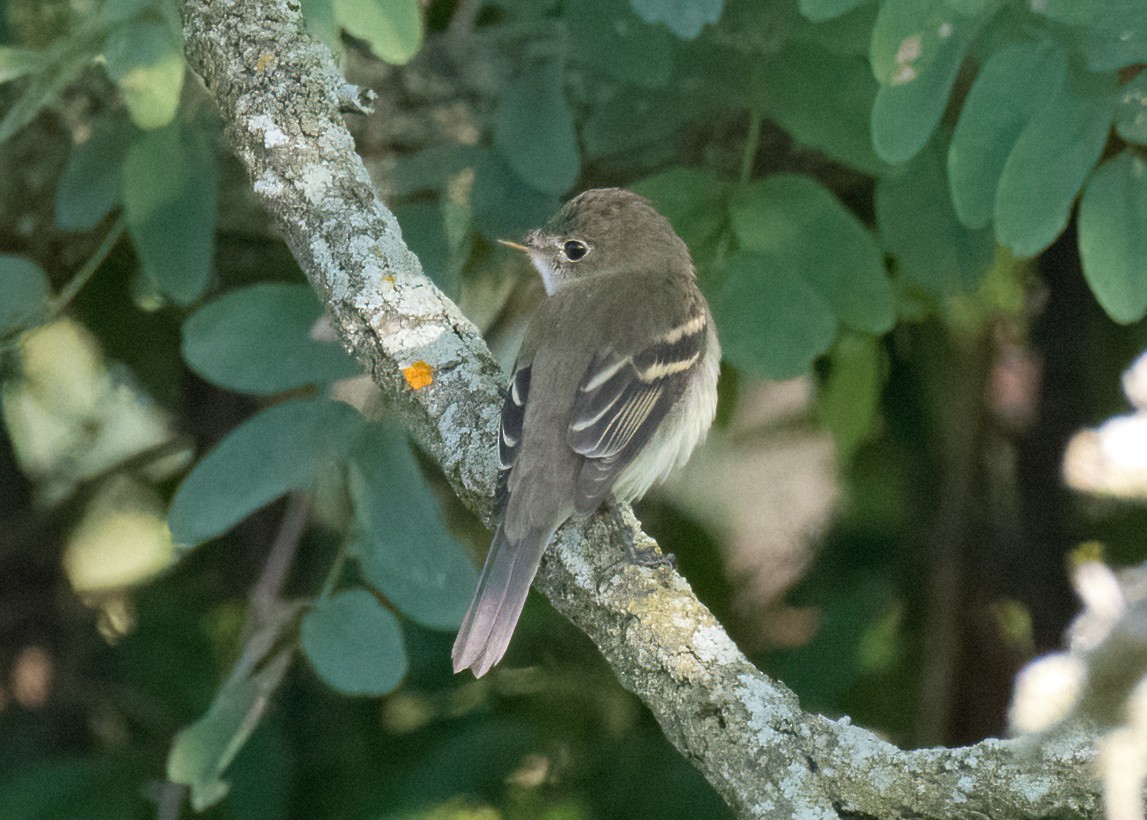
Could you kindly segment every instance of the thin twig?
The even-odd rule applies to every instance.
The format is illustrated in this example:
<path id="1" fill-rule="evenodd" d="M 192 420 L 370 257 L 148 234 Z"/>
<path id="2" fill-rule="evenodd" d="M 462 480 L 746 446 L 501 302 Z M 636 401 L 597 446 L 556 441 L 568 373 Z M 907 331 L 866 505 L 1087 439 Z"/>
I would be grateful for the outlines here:
<path id="1" fill-rule="evenodd" d="M 57 318 L 99 269 L 126 230 L 126 218 L 121 214 L 116 219 L 95 251 L 64 287 L 52 304 L 49 313 L 50 318 Z"/>
<path id="2" fill-rule="evenodd" d="M 278 532 L 272 543 L 262 570 L 252 589 L 250 597 L 250 618 L 253 629 L 257 630 L 272 620 L 271 616 L 279 601 L 280 596 L 309 517 L 311 502 L 309 492 L 301 491 L 290 494 Z"/>

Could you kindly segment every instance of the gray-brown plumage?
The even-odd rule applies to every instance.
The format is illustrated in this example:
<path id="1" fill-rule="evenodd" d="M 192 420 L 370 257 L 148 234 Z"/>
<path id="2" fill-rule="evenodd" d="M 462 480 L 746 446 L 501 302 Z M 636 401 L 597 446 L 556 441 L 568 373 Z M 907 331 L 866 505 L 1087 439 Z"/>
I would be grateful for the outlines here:
<path id="1" fill-rule="evenodd" d="M 633 501 L 685 460 L 707 432 L 715 411 L 719 348 L 707 304 L 698 287 L 688 250 L 669 224 L 644 198 L 619 188 L 588 191 L 569 202 L 543 229 L 529 233 L 523 244 L 505 243 L 527 252 L 543 278 L 548 293 L 530 322 L 502 408 L 499 448 L 500 470 L 497 529 L 472 603 L 452 651 L 455 671 L 470 668 L 480 677 L 504 655 L 545 548 L 555 530 L 571 516 L 581 518 L 594 512 L 611 492 L 622 502 Z"/>

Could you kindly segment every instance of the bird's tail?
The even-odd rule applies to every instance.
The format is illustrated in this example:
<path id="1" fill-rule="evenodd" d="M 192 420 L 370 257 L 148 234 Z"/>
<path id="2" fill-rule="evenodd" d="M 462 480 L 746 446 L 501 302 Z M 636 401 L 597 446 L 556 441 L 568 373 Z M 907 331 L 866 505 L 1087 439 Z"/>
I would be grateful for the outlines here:
<path id="1" fill-rule="evenodd" d="M 522 539 L 515 543 L 508 538 L 503 527 L 499 525 L 486 559 L 474 597 L 464 619 L 453 648 L 452 656 L 455 673 L 470 667 L 476 677 L 480 677 L 501 659 L 505 652 L 519 618 L 545 548 L 554 529 L 536 529 L 528 531 Z"/>

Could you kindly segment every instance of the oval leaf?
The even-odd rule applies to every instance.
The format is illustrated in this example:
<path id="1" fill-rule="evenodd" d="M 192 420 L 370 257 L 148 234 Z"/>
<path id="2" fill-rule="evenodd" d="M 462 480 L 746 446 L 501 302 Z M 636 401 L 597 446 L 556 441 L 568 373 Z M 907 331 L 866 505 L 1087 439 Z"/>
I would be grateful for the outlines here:
<path id="1" fill-rule="evenodd" d="M 1030 119 L 1046 106 L 1062 85 L 1067 69 L 1067 54 L 1057 45 L 1045 40 L 1041 43 L 1021 43 L 1004 48 L 992 55 L 980 71 L 963 106 L 948 152 L 948 167 L 952 197 L 956 212 L 962 223 L 969 228 L 983 228 L 991 221 L 999 181 L 1008 157 Z"/>
<path id="2" fill-rule="evenodd" d="M 930 147 L 908 164 L 885 175 L 878 180 L 875 193 L 875 206 L 877 223 L 884 247 L 896 256 L 900 276 L 934 295 L 942 295 L 968 291 L 976 287 L 994 259 L 994 244 L 989 230 L 972 231 L 964 227 L 957 218 L 950 198 L 944 165 L 935 147 Z"/>
<path id="3" fill-rule="evenodd" d="M 336 343 L 315 341 L 310 335 L 312 327 L 322 314 L 322 308 L 309 286 L 280 283 L 264 283 L 232 292 L 200 308 L 184 322 L 182 352 L 187 364 L 205 379 L 227 389 L 258 394 L 272 394 L 311 384 L 322 384 L 360 374 L 362 369 Z"/>
<path id="4" fill-rule="evenodd" d="M 411 619 L 432 629 L 454 629 L 460 624 L 477 582 L 477 572 L 466 551 L 450 534 L 443 523 L 440 508 L 423 477 L 400 430 L 377 424 L 370 426 L 350 460 L 350 489 L 361 534 L 357 555 L 364 579 Z"/>
<path id="5" fill-rule="evenodd" d="M 320 469 L 330 461 L 343 458 L 355 442 L 363 427 L 362 417 L 350 405 L 324 398 L 291 401 L 270 408 L 250 418 L 226 436 L 215 448 L 199 461 L 177 490 L 168 517 L 173 540 L 180 545 L 193 546 L 218 536 L 237 524 L 252 512 L 287 492 L 308 487 Z"/>
<path id="6" fill-rule="evenodd" d="M 178 110 L 184 74 L 183 56 L 177 32 L 171 30 L 165 22 L 144 16 L 114 28 L 109 35 L 104 54 L 108 73 L 119 88 L 132 119 L 140 128 L 147 129 L 163 127 L 171 122 Z"/>
<path id="7" fill-rule="evenodd" d="M 319 601 L 314 608 L 303 617 L 301 625 L 301 646 L 316 673 L 332 688 L 345 695 L 380 696 L 393 690 L 406 674 L 408 664 L 400 625 L 394 615 L 388 610 L 367 590 L 358 587 Z"/>
<path id="8" fill-rule="evenodd" d="M 1079 244 L 1085 277 L 1100 304 L 1112 319 L 1121 323 L 1137 322 L 1147 311 L 1147 161 L 1125 150 L 1118 156 L 1103 163 L 1089 181 L 1081 202 L 1079 216 Z"/>
<path id="9" fill-rule="evenodd" d="M 421 47 L 423 34 L 421 16 L 417 0 L 332 0 L 335 20 L 350 34 L 367 42 L 371 50 L 379 59 L 392 64 L 403 64 L 409 61 Z"/>
<path id="10" fill-rule="evenodd" d="M 567 192 L 577 180 L 580 170 L 573 115 L 565 97 L 560 62 L 552 60 L 538 70 L 512 79 L 503 88 L 494 122 L 494 144 L 514 172 L 532 187 L 541 192 L 557 195 Z"/>
<path id="11" fill-rule="evenodd" d="M 1069 71 L 1066 81 L 1048 105 L 1028 123 L 1020 135 L 1003 168 L 996 197 L 994 214 L 997 239 L 1021 257 L 1033 256 L 1051 244 L 1067 224 L 1075 197 L 1100 156 L 1110 131 L 1115 80 L 1114 75 L 1084 75 Z"/>
<path id="12" fill-rule="evenodd" d="M 775 263 L 809 284 L 832 306 L 839 321 L 851 327 L 877 334 L 888 332 L 894 321 L 892 288 L 884 266 L 883 255 L 875 239 L 865 226 L 826 189 L 810 177 L 788 174 L 777 174 L 767 178 L 755 186 L 732 207 L 731 214 L 734 232 L 743 249 L 764 253 Z"/>
<path id="13" fill-rule="evenodd" d="M 699 36 L 705 25 L 715 23 L 719 20 L 725 0 L 629 0 L 630 7 L 641 19 L 650 24 L 661 23 L 677 36 L 685 40 L 694 40 Z"/>
<path id="14" fill-rule="evenodd" d="M 123 197 L 128 227 L 146 275 L 160 293 L 178 305 L 190 304 L 200 297 L 208 284 L 212 272 L 216 211 L 215 158 L 208 142 L 193 130 L 186 133 L 176 123 L 165 128 L 137 133 L 127 153 L 123 171 Z"/>
<path id="15" fill-rule="evenodd" d="M 837 327 L 832 308 L 806 281 L 764 254 L 740 251 L 728 257 L 723 270 L 725 282 L 712 302 L 725 358 L 733 364 L 766 378 L 785 379 L 808 373 L 815 359 L 829 348 L 835 336 Z"/>
<path id="16" fill-rule="evenodd" d="M 717 237 L 719 232 L 727 223 L 727 202 L 734 188 L 731 182 L 709 171 L 696 168 L 675 168 L 631 184 L 631 189 L 652 201 L 659 212 L 665 216 L 696 257 L 704 254 L 705 246 Z"/>
<path id="17" fill-rule="evenodd" d="M 975 30 L 971 22 L 966 21 L 954 29 L 940 44 L 932 60 L 921 68 L 913 64 L 905 67 L 877 92 L 872 111 L 871 123 L 873 146 L 878 157 L 891 164 L 903 163 L 914 157 L 930 139 L 947 105 L 951 90 Z"/>
<path id="18" fill-rule="evenodd" d="M 131 127 L 125 118 L 121 117 L 104 117 L 96 121 L 90 136 L 86 142 L 74 144 L 56 190 L 56 220 L 59 227 L 65 230 L 87 231 L 96 226 L 121 199 L 123 165 L 131 137 Z"/>
<path id="19" fill-rule="evenodd" d="M 46 274 L 35 262 L 21 256 L 0 254 L 0 339 L 37 324 L 46 318 L 51 290 Z"/>
<path id="20" fill-rule="evenodd" d="M 565 0 L 562 5 L 563 18 L 569 30 L 572 50 L 577 58 L 621 80 L 647 88 L 664 87 L 670 82 L 673 70 L 673 39 L 665 27 L 649 25 L 636 16 L 625 0 Z"/>

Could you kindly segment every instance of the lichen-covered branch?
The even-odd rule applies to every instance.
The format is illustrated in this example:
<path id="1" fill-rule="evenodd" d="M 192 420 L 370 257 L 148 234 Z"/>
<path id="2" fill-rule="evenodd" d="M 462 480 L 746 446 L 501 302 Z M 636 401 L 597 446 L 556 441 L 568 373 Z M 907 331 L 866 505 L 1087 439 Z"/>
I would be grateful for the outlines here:
<path id="1" fill-rule="evenodd" d="M 597 644 L 621 681 L 645 702 L 679 751 L 693 762 L 739 815 L 750 817 L 915 816 L 1037 816 L 1058 813 L 1093 813 L 1100 804 L 1091 771 L 1093 752 L 1083 738 L 1067 738 L 1017 756 L 1014 743 L 988 741 L 969 748 L 903 752 L 861 728 L 802 712 L 793 694 L 750 664 L 676 571 L 630 567 L 599 584 L 630 539 L 647 539 L 629 510 L 610 510 L 581 525 L 560 530 L 536 586 Z M 248 170 L 253 188 L 331 313 L 339 334 L 384 390 L 465 503 L 488 520 L 492 490 L 499 373 L 475 327 L 422 274 L 419 263 L 402 242 L 394 217 L 376 195 L 340 114 L 359 105 L 325 49 L 304 34 L 296 0 L 187 0 L 184 7 L 185 52 L 218 102 L 228 142 Z M 416 390 L 402 374 L 417 362 L 425 363 L 433 383 Z"/>

